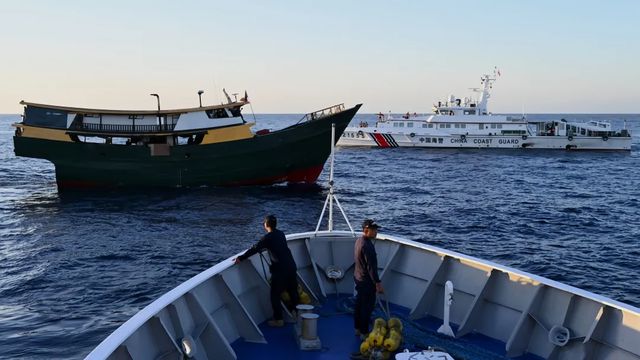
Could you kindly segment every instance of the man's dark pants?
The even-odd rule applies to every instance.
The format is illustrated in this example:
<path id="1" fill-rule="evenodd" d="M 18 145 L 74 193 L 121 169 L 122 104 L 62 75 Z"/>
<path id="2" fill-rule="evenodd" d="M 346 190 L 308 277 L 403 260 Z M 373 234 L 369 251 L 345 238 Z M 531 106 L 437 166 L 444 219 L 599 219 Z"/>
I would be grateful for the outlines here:
<path id="1" fill-rule="evenodd" d="M 360 282 L 356 281 L 356 299 L 354 311 L 354 328 L 360 331 L 361 334 L 367 334 L 369 331 L 369 324 L 371 319 L 371 315 L 375 307 L 376 294 L 375 285 L 371 282 Z"/>
<path id="2" fill-rule="evenodd" d="M 282 320 L 283 316 L 281 304 L 281 296 L 282 292 L 287 291 L 291 300 L 289 310 L 293 310 L 298 303 L 299 305 L 299 298 L 297 288 L 296 272 L 286 272 L 279 270 L 272 270 L 271 283 L 271 290 L 270 295 L 273 312 L 273 320 Z"/>

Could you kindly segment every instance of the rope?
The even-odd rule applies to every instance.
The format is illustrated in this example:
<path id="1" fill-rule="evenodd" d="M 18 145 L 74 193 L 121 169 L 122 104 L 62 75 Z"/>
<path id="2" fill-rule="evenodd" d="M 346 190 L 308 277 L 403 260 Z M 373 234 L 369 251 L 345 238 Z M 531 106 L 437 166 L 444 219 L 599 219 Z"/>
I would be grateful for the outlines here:
<path id="1" fill-rule="evenodd" d="M 389 320 L 391 316 L 390 317 L 389 305 L 388 300 L 384 294 L 379 294 L 381 295 L 377 296 L 376 295 L 377 301 L 383 313 L 385 319 L 388 320 Z M 384 297 L 386 302 L 386 308 L 384 307 L 381 298 Z"/>
<path id="2" fill-rule="evenodd" d="M 257 122 L 251 102 L 249 102 L 250 107 L 251 111 L 254 121 L 254 123 L 258 124 L 257 123 Z"/>

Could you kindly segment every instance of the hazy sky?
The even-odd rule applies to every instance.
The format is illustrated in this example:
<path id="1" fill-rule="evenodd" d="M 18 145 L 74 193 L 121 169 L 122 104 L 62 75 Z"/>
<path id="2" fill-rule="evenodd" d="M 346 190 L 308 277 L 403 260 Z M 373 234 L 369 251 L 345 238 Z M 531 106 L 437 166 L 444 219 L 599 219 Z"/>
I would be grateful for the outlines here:
<path id="1" fill-rule="evenodd" d="M 203 103 L 220 103 L 224 86 L 231 93 L 248 91 L 255 113 L 304 113 L 344 101 L 348 105 L 364 102 L 363 112 L 428 112 L 434 102 L 449 95 L 468 96 L 470 87 L 478 87 L 480 75 L 498 66 L 502 74 L 495 86 L 489 109 L 494 112 L 566 113 L 640 113 L 640 1 L 478 0 L 436 1 L 329 1 L 138 1 L 0 0 L 0 113 L 19 113 L 19 100 L 83 107 L 153 109 L 156 101 L 148 93 L 160 93 L 163 108 L 196 106 L 198 89 L 204 89 Z"/>

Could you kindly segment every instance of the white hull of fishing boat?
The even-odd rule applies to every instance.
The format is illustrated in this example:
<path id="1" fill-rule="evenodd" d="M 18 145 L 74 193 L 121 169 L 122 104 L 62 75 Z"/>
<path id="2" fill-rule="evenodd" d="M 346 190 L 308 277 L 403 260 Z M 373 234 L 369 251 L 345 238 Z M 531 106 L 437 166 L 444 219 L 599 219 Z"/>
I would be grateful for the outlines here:
<path id="1" fill-rule="evenodd" d="M 490 262 L 420 243 L 380 234 L 375 242 L 382 281 L 389 302 L 408 309 L 411 320 L 427 317 L 444 318 L 443 297 L 445 283 L 450 280 L 454 286 L 450 320 L 456 327 L 457 339 L 474 332 L 503 342 L 508 356 L 513 357 L 528 353 L 544 358 L 573 359 L 640 359 L 640 309 L 576 288 Z M 237 359 L 231 344 L 241 338 L 250 342 L 267 342 L 259 327 L 270 315 L 268 278 L 262 270 L 260 258 L 256 255 L 236 266 L 230 258 L 193 277 L 150 304 L 117 329 L 88 355 L 86 359 L 136 359 L 181 358 L 191 355 L 203 359 Z M 287 240 L 298 267 L 299 282 L 318 303 L 335 290 L 342 294 L 353 294 L 353 246 L 357 235 L 343 231 L 321 231 L 289 235 Z M 335 283 L 324 275 L 328 266 L 344 269 L 344 277 Z"/>

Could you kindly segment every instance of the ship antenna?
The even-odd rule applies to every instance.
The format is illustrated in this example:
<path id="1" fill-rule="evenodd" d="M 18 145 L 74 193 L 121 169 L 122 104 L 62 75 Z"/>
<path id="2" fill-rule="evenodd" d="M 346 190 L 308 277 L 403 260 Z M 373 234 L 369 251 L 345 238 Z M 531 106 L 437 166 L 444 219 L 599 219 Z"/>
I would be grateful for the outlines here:
<path id="1" fill-rule="evenodd" d="M 330 170 L 329 187 L 329 192 L 326 199 L 318 222 L 315 231 L 317 233 L 321 224 L 326 209 L 329 208 L 328 223 L 328 230 L 333 232 L 333 206 L 334 200 L 336 205 L 340 211 L 348 226 L 352 234 L 355 236 L 355 233 L 349 221 L 347 216 L 339 202 L 334 190 L 334 177 L 333 179 L 334 171 L 335 143 L 335 123 L 332 123 L 331 138 Z"/>

